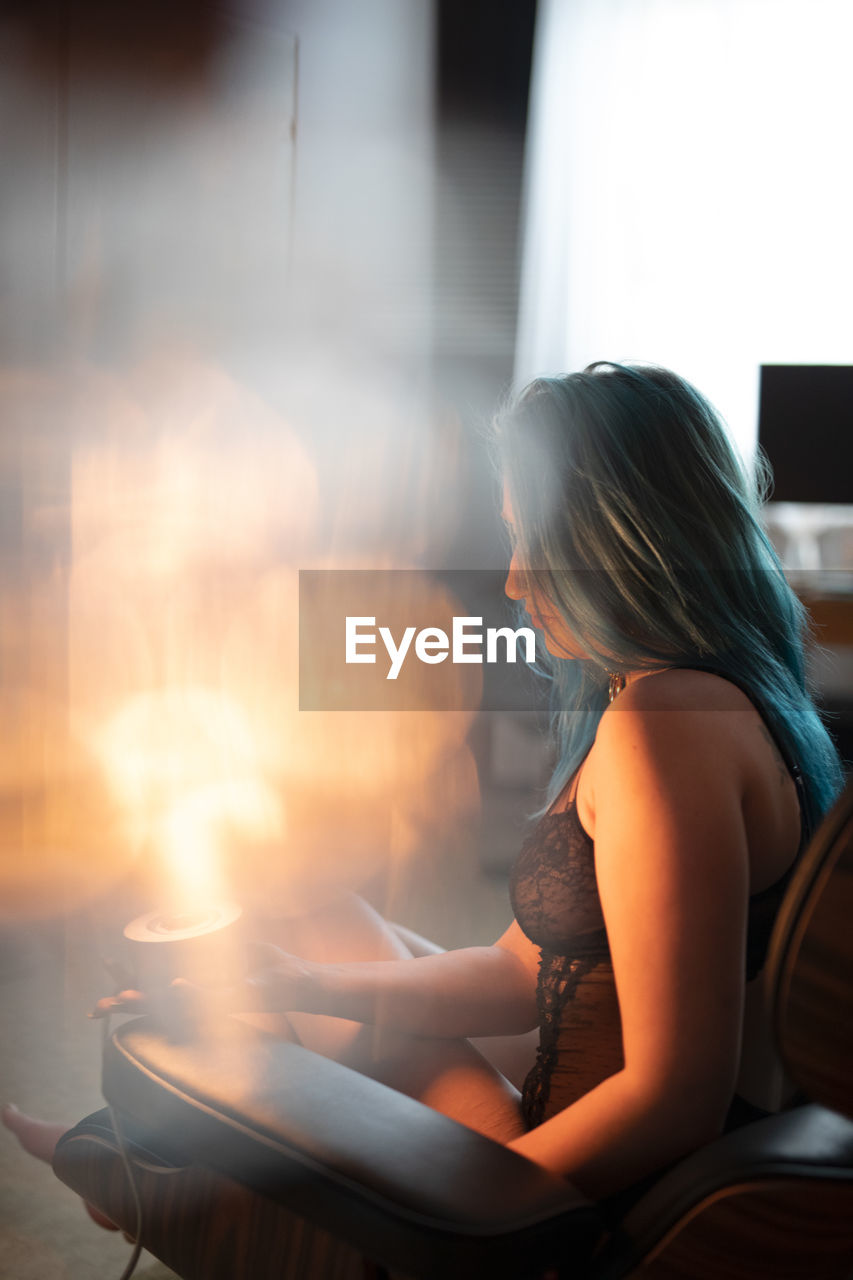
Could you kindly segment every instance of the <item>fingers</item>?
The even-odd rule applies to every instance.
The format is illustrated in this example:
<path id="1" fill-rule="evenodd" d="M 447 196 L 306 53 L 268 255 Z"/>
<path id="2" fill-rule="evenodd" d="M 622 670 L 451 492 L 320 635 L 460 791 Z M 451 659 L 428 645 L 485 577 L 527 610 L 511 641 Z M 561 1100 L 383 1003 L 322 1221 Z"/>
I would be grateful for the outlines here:
<path id="1" fill-rule="evenodd" d="M 149 1010 L 148 998 L 142 992 L 132 989 L 125 989 L 112 996 L 104 997 L 99 1000 L 92 1011 L 87 1016 L 93 1019 L 100 1019 L 115 1013 L 143 1013 Z"/>
<path id="2" fill-rule="evenodd" d="M 145 995 L 138 989 L 135 975 L 127 964 L 111 957 L 102 957 L 102 965 L 117 986 L 113 995 L 101 998 L 88 1016 L 93 1019 L 101 1019 L 113 1013 L 139 1013 L 146 1012 L 148 1007 Z"/>

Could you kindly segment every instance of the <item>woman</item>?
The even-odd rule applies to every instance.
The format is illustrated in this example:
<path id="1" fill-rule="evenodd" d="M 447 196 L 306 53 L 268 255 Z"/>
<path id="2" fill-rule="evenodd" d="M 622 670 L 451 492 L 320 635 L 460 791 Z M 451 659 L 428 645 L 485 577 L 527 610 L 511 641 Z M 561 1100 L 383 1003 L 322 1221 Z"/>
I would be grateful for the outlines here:
<path id="1" fill-rule="evenodd" d="M 504 515 L 515 543 L 506 592 L 525 607 L 547 646 L 559 759 L 539 819 L 523 847 L 510 884 L 516 920 L 494 945 L 414 957 L 412 948 L 363 901 L 350 895 L 314 916 L 281 924 L 287 952 L 267 946 L 260 969 L 229 995 L 231 1009 L 279 1015 L 279 1030 L 399 1088 L 566 1177 L 593 1198 L 613 1198 L 744 1119 L 780 1107 L 785 1094 L 758 996 L 769 930 L 797 855 L 842 782 L 838 758 L 804 685 L 804 615 L 758 522 L 759 496 L 745 478 L 713 409 L 685 381 L 661 369 L 599 364 L 571 377 L 536 380 L 499 419 L 497 437 L 505 484 Z M 541 1043 L 521 1094 L 490 1061 L 493 1036 L 518 1036 L 537 1026 Z M 49 1148 L 56 1138 L 25 1117 L 5 1117 L 29 1148 Z M 101 1010 L 139 1008 L 138 992 L 101 1002 Z"/>

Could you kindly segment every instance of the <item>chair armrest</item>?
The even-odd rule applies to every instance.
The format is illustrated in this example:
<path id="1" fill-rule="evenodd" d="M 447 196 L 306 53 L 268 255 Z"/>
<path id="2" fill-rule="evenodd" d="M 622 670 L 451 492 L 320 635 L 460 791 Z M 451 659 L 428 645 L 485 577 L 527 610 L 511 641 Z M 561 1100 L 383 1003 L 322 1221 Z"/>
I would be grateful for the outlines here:
<path id="1" fill-rule="evenodd" d="M 390 1088 L 292 1043 L 280 1041 L 230 1019 L 213 1040 L 175 1042 L 151 1019 L 138 1019 L 120 1026 L 107 1044 L 103 1064 L 103 1093 L 119 1118 L 128 1117 L 149 1150 L 165 1149 L 171 1162 L 189 1159 L 217 1171 L 341 1237 L 383 1263 L 413 1275 L 526 1275 L 570 1257 L 579 1265 L 588 1257 L 601 1233 L 600 1213 L 569 1184 L 511 1151 Z"/>

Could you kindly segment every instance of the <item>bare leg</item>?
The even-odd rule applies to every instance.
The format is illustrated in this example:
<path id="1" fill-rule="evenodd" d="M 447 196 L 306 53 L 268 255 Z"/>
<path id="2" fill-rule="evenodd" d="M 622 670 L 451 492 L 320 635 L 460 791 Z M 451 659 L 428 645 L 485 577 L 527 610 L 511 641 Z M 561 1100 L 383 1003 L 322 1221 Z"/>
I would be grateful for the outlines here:
<path id="1" fill-rule="evenodd" d="M 70 1126 L 40 1121 L 22 1112 L 13 1104 L 7 1104 L 0 1112 L 0 1118 L 5 1127 L 17 1137 L 23 1149 L 36 1158 L 51 1164 L 56 1144 Z M 94 1221 L 109 1230 L 118 1230 L 118 1226 L 87 1202 L 83 1203 Z"/>
<path id="2" fill-rule="evenodd" d="M 469 1041 L 412 1037 L 402 1033 L 320 1015 L 297 1013 L 287 1015 L 303 1045 L 379 1080 L 498 1141 L 507 1142 L 524 1132 L 518 1090 Z M 278 923 L 269 932 L 269 940 L 294 953 L 321 962 L 411 958 L 414 950 L 366 901 L 354 894 L 344 895 L 314 913 Z"/>

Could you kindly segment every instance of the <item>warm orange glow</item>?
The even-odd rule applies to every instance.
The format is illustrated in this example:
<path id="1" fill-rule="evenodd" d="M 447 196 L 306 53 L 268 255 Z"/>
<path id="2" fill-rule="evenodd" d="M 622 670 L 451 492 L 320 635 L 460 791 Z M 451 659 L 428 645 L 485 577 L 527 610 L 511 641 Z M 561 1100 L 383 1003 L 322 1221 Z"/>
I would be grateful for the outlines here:
<path id="1" fill-rule="evenodd" d="M 400 858 L 477 806 L 479 792 L 466 741 L 473 711 L 352 711 L 302 712 L 298 711 L 297 575 L 278 569 L 261 578 L 253 597 L 232 623 L 222 652 L 221 681 L 231 698 L 244 709 L 255 735 L 265 775 L 281 790 L 287 815 L 287 845 L 242 857 L 233 894 L 245 902 L 251 896 L 267 906 L 279 902 L 283 910 L 297 909 L 304 897 L 334 886 L 356 888 L 392 858 Z M 438 620 L 458 605 L 437 586 L 428 600 L 388 602 L 390 621 L 410 608 L 412 623 L 422 614 Z M 460 704 L 472 706 L 472 693 L 461 681 L 480 681 L 479 668 L 469 667 L 458 673 Z M 452 774 L 455 784 L 447 788 L 446 770 Z"/>
<path id="2" fill-rule="evenodd" d="M 219 897 L 228 892 L 224 850 L 235 840 L 280 843 L 285 832 L 283 799 L 265 777 L 255 732 L 244 707 L 223 689 L 220 674 L 223 642 L 233 616 L 240 613 L 259 569 L 278 555 L 283 544 L 298 555 L 310 537 L 316 509 L 316 485 L 311 464 L 295 436 L 262 402 L 214 368 L 191 359 L 152 359 L 129 373 L 121 393 L 111 386 L 79 431 L 73 463 L 72 520 L 75 557 L 70 583 L 69 676 L 71 703 L 127 819 L 130 837 L 162 866 L 158 891 L 164 901 Z"/>
<path id="3" fill-rule="evenodd" d="M 164 862 L 163 900 L 215 900 L 227 894 L 222 846 L 227 838 L 281 841 L 284 836 L 284 814 L 280 796 L 259 776 L 259 756 L 250 726 L 242 710 L 219 692 L 204 689 L 180 688 L 136 695 L 93 737 L 97 755 L 134 830 L 145 833 Z"/>
<path id="4" fill-rule="evenodd" d="M 92 897 L 107 890 L 129 866 L 136 850 L 126 828 L 124 811 L 111 795 L 95 757 L 74 731 L 64 707 L 29 689 L 0 690 L 0 883 L 0 916 L 11 919 L 42 917 L 73 910 Z"/>
<path id="5" fill-rule="evenodd" d="M 55 913 L 104 891 L 138 859 L 151 871 L 158 904 L 230 897 L 264 911 L 287 913 L 332 890 L 361 887 L 368 877 L 477 805 L 477 779 L 465 742 L 471 711 L 300 712 L 298 708 L 298 568 L 316 564 L 317 483 L 312 463 L 297 436 L 271 409 L 220 371 L 193 358 L 150 359 L 119 378 L 81 369 L 41 379 L 21 377 L 0 390 L 18 408 L 35 476 L 55 445 L 57 421 L 69 436 L 70 504 L 43 508 L 71 548 L 64 566 L 26 562 L 21 583 L 1 581 L 0 655 L 14 678 L 2 689 L 4 732 L 0 758 L 3 851 L 0 898 L 19 915 Z M 381 516 L 382 474 L 371 474 L 379 455 L 365 447 L 351 490 L 337 493 L 336 519 Z M 437 586 L 417 599 L 388 599 L 388 623 L 438 623 L 459 605 Z M 480 672 L 471 667 L 448 672 L 461 707 L 475 705 Z M 29 425 L 33 414 L 52 425 L 45 455 Z"/>
<path id="6" fill-rule="evenodd" d="M 247 778 L 198 787 L 172 805 L 164 822 L 163 849 L 175 884 L 177 897 L 196 902 L 224 897 L 229 890 L 225 873 L 225 848 L 229 842 L 262 840 L 266 843 L 283 842 L 285 834 L 285 817 L 281 797 L 267 784 L 257 779 Z"/>

